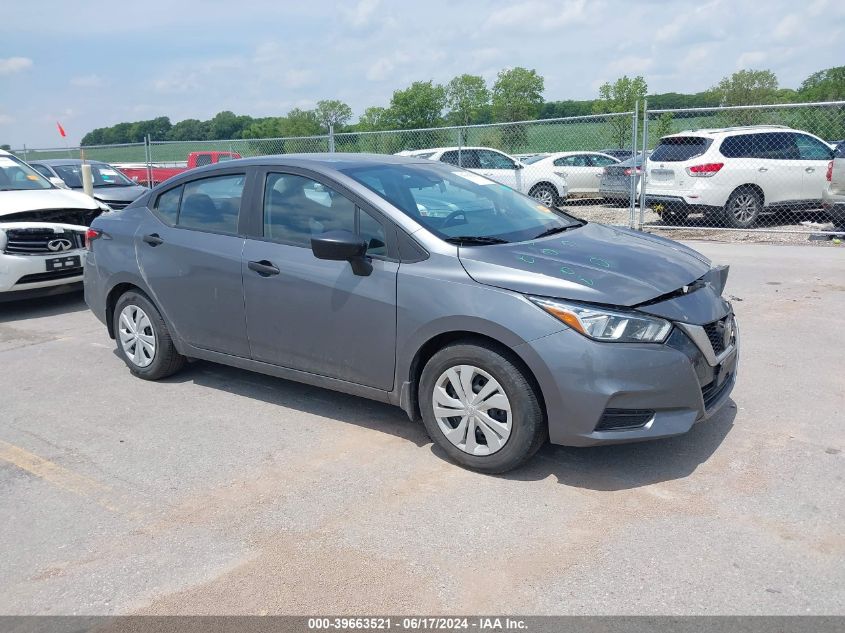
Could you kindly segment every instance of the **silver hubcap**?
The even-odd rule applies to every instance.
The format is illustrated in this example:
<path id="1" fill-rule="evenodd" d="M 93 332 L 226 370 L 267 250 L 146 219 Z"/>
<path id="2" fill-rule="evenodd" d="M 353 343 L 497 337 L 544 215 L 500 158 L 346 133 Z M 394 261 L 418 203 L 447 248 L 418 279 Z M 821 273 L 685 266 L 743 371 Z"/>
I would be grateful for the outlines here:
<path id="1" fill-rule="evenodd" d="M 741 194 L 734 199 L 732 211 L 735 218 L 742 222 L 747 222 L 753 219 L 756 213 L 757 202 L 755 197 L 751 194 Z"/>
<path id="2" fill-rule="evenodd" d="M 545 205 L 551 207 L 554 205 L 554 197 L 552 192 L 546 189 L 540 189 L 535 192 L 533 197 L 540 202 Z"/>
<path id="3" fill-rule="evenodd" d="M 490 455 L 501 449 L 508 440 L 512 429 L 511 405 L 502 387 L 490 374 L 479 368 L 471 365 L 459 365 L 446 370 L 436 381 L 432 400 L 435 418 L 440 429 L 448 440 L 464 452 L 474 455 Z"/>
<path id="4" fill-rule="evenodd" d="M 121 346 L 127 358 L 135 365 L 142 368 L 151 364 L 155 358 L 156 346 L 155 334 L 149 318 L 142 309 L 134 305 L 128 305 L 120 312 L 118 328 Z"/>

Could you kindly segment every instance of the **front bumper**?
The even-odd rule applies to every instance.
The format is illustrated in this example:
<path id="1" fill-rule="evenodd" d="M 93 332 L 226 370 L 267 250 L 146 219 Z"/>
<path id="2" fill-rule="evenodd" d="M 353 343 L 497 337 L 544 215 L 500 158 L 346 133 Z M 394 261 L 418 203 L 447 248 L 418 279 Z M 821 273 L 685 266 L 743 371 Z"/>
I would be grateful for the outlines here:
<path id="1" fill-rule="evenodd" d="M 85 249 L 75 249 L 47 255 L 14 255 L 0 252 L 0 293 L 14 293 L 44 289 L 82 282 L 85 253 Z M 80 266 L 62 270 L 48 271 L 46 260 L 67 257 L 79 257 Z"/>
<path id="2" fill-rule="evenodd" d="M 586 338 L 572 330 L 565 330 L 518 346 L 516 350 L 534 371 L 545 400 L 551 443 L 580 446 L 648 440 L 685 433 L 697 422 L 712 416 L 728 401 L 736 381 L 739 349 L 738 332 L 732 346 L 721 355 L 714 367 L 681 328 L 676 327 L 667 343 L 661 345 L 601 343 Z M 649 418 L 642 426 L 621 430 L 597 430 L 609 411 L 648 411 Z"/>

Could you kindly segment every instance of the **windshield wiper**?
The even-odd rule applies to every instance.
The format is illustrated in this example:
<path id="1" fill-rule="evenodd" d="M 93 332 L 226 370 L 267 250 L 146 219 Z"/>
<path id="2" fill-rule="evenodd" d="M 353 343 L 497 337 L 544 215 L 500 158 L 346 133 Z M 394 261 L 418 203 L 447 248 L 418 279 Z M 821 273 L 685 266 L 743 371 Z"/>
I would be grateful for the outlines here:
<path id="1" fill-rule="evenodd" d="M 509 243 L 509 241 L 504 239 L 491 236 L 457 236 L 445 238 L 445 241 L 455 244 L 480 245 L 488 245 Z"/>
<path id="2" fill-rule="evenodd" d="M 546 230 L 535 236 L 533 239 L 537 239 L 553 235 L 564 232 L 568 230 L 583 226 L 583 224 L 573 224 L 571 225 L 554 227 Z"/>

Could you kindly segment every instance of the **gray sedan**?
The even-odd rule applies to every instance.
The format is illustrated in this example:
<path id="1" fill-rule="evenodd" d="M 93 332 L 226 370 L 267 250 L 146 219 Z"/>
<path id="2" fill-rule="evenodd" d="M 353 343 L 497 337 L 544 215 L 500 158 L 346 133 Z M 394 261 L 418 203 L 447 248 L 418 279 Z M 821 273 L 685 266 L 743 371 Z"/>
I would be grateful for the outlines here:
<path id="1" fill-rule="evenodd" d="M 732 306 L 722 295 L 728 272 L 690 248 L 656 236 L 584 222 L 469 171 L 430 160 L 364 154 L 303 154 L 237 160 L 191 171 L 163 183 L 121 211 L 100 216 L 88 231 L 84 297 L 94 313 L 105 325 L 129 371 L 141 379 L 158 380 L 175 373 L 191 358 L 213 361 L 395 404 L 423 423 L 432 439 L 455 461 L 468 468 L 497 474 L 520 465 L 549 438 L 553 443 L 578 446 L 651 439 L 684 433 L 725 404 L 737 379 L 738 337 Z"/>

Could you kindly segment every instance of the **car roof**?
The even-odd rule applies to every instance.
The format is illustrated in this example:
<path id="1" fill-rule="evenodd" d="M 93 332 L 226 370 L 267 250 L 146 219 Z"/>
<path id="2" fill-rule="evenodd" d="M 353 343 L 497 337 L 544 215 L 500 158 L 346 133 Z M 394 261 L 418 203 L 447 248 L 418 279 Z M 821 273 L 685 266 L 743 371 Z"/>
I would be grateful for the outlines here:
<path id="1" fill-rule="evenodd" d="M 780 131 L 798 131 L 788 126 L 778 125 L 751 125 L 747 126 L 735 126 L 719 128 L 712 128 L 692 129 L 664 136 L 663 138 L 674 137 L 693 136 L 697 135 L 702 136 L 712 137 L 754 133 L 760 133 Z"/>
<path id="2" fill-rule="evenodd" d="M 435 152 L 439 152 L 463 150 L 490 150 L 505 154 L 508 153 L 495 148 L 482 146 L 452 146 L 450 147 L 442 147 L 413 150 L 407 151 L 406 156 L 412 156 L 420 153 Z"/>
<path id="3" fill-rule="evenodd" d="M 107 164 L 102 161 L 92 160 L 86 160 L 84 161 L 80 159 L 66 158 L 68 159 L 40 159 L 28 161 L 31 164 L 37 164 L 51 166 L 74 165 L 79 165 L 84 162 L 90 164 Z"/>

